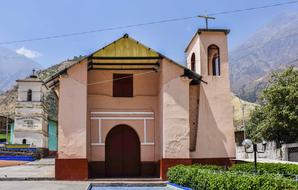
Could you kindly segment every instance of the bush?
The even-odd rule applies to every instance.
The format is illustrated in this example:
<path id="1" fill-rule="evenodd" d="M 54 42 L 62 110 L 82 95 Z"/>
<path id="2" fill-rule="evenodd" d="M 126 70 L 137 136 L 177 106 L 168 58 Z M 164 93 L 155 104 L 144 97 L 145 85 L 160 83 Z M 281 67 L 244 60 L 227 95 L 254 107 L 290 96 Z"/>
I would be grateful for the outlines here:
<path id="1" fill-rule="evenodd" d="M 225 169 L 221 166 L 213 165 L 207 165 L 195 164 L 188 167 L 192 167 L 202 169 L 214 170 L 221 171 Z"/>
<path id="2" fill-rule="evenodd" d="M 169 169 L 168 174 L 168 178 L 171 183 L 173 183 L 184 186 L 189 187 L 195 190 L 257 190 L 270 190 L 293 189 L 298 189 L 297 182 L 290 179 L 285 178 L 279 175 L 267 174 L 260 175 L 246 174 L 242 174 L 240 175 L 236 173 L 228 171 L 218 170 L 203 169 L 199 166 L 187 166 L 179 165 Z"/>
<path id="3" fill-rule="evenodd" d="M 279 174 L 287 176 L 288 175 L 298 175 L 298 165 L 294 164 L 290 164 L 272 163 L 259 163 L 258 162 L 257 167 L 258 174 Z M 254 163 L 245 163 L 243 164 L 236 164 L 229 168 L 230 171 L 237 172 L 244 172 L 253 173 L 254 171 Z"/>

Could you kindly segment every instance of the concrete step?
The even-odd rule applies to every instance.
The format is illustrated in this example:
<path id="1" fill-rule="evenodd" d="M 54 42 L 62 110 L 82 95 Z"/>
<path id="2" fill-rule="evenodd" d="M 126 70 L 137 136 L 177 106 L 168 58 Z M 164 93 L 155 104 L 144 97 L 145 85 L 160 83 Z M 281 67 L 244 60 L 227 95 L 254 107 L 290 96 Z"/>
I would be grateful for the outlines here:
<path id="1" fill-rule="evenodd" d="M 92 179 L 88 181 L 91 181 L 91 186 L 94 187 L 113 187 L 117 186 L 117 187 L 121 186 L 126 187 L 163 187 L 167 185 L 166 182 L 167 181 L 163 181 L 159 178 L 100 178 L 96 179 Z"/>

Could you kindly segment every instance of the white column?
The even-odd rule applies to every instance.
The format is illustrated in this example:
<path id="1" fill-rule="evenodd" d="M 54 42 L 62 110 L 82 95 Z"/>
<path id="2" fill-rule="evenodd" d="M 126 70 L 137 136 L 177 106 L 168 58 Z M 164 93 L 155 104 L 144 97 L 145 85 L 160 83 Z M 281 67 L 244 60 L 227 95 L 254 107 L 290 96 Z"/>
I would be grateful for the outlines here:
<path id="1" fill-rule="evenodd" d="M 145 118 L 144 120 L 144 142 L 146 145 L 147 141 L 147 123 Z"/>
<path id="2" fill-rule="evenodd" d="M 99 143 L 102 143 L 101 128 L 101 119 L 98 119 L 99 135 Z"/>

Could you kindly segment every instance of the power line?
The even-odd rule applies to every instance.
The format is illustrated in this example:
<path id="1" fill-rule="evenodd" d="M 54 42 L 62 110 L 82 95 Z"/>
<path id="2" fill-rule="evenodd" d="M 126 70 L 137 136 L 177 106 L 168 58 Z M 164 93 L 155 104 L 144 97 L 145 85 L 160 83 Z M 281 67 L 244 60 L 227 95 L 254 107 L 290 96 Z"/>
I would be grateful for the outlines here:
<path id="1" fill-rule="evenodd" d="M 19 43 L 26 42 L 36 41 L 52 39 L 59 38 L 74 36 L 82 35 L 92 33 L 107 31 L 117 30 L 121 29 L 138 27 L 147 25 L 151 25 L 169 22 L 173 22 L 178 21 L 192 19 L 198 17 L 196 16 L 189 16 L 191 17 L 176 18 L 158 21 L 149 22 L 145 23 L 135 24 L 119 26 L 107 28 L 93 30 L 80 32 L 70 33 L 58 35 L 43 37 L 27 39 L 19 40 L 12 41 L 0 42 L 0 45 L 9 44 Z"/>
<path id="2" fill-rule="evenodd" d="M 79 32 L 61 34 L 43 37 L 32 38 L 28 39 L 19 40 L 7 41 L 0 42 L 0 45 L 14 44 L 17 43 L 28 42 L 46 40 L 53 39 L 62 38 L 66 37 L 83 35 L 93 33 L 108 31 L 117 30 L 122 29 L 139 27 L 148 25 L 152 25 L 164 23 L 174 22 L 193 19 L 198 17 L 198 15 L 193 16 L 183 17 L 162 20 L 143 23 L 126 25 L 99 29 L 92 30 Z M 244 12 L 257 10 L 260 9 L 270 8 L 274 7 L 283 6 L 291 4 L 295 4 L 298 3 L 298 0 L 294 0 L 296 1 L 291 1 L 280 3 L 273 4 L 247 8 L 243 9 L 240 9 L 225 11 L 208 14 L 209 16 L 213 16 L 229 14 Z"/>
<path id="3" fill-rule="evenodd" d="M 145 75 L 151 73 L 155 73 L 158 71 L 153 70 L 155 71 L 141 72 L 142 73 L 133 74 L 133 76 L 127 76 L 114 79 L 100 81 L 92 83 L 88 83 L 87 85 L 89 86 L 91 85 L 95 85 L 107 83 L 115 81 L 124 79 L 128 78 L 132 78 L 138 76 Z M 73 79 L 72 77 L 71 79 Z"/>
<path id="4" fill-rule="evenodd" d="M 291 1 L 280 3 L 273 4 L 260 6 L 256 7 L 252 7 L 243 9 L 230 10 L 230 11 L 217 12 L 209 14 L 207 15 L 214 16 L 228 14 L 230 14 L 242 12 L 252 11 L 260 9 L 264 9 L 269 8 L 281 6 L 292 4 L 294 4 L 298 3 L 298 1 L 296 0 L 295 1 Z"/>

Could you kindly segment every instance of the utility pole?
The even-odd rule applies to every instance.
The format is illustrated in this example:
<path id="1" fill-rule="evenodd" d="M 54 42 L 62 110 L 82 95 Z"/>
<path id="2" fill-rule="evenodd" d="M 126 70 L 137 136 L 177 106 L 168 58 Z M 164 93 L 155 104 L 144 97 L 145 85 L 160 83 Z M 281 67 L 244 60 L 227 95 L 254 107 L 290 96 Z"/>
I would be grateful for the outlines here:
<path id="1" fill-rule="evenodd" d="M 200 15 L 197 17 L 205 19 L 206 27 L 207 30 L 208 28 L 208 21 L 211 20 L 215 20 L 216 18 L 215 17 L 211 17 L 207 15 L 203 16 L 205 15 Z"/>
<path id="2" fill-rule="evenodd" d="M 7 112 L 6 119 L 6 144 L 9 144 L 8 139 L 8 132 L 9 128 L 8 125 L 9 121 L 8 123 L 8 118 L 9 114 Z"/>
<path id="3" fill-rule="evenodd" d="M 246 139 L 246 128 L 245 117 L 244 119 L 245 115 L 244 113 L 245 111 L 245 104 L 241 103 L 242 111 L 242 119 L 243 125 L 244 135 L 244 139 Z"/>

